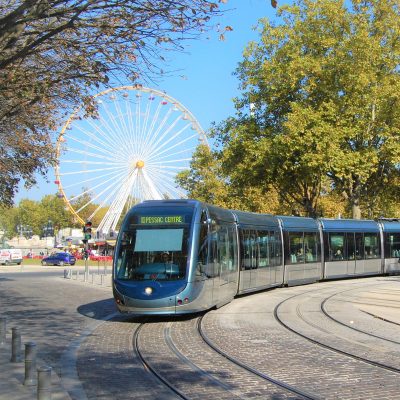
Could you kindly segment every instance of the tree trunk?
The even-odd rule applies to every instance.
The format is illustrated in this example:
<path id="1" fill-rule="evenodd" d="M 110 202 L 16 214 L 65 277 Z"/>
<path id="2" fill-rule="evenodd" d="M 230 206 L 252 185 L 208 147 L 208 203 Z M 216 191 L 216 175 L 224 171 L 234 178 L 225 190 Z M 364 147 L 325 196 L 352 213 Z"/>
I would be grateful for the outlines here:
<path id="1" fill-rule="evenodd" d="M 349 197 L 350 204 L 352 212 L 352 218 L 355 219 L 361 219 L 361 215 L 360 200 L 361 185 L 359 183 L 358 179 L 354 179 L 353 184 L 350 190 Z"/>
<path id="2" fill-rule="evenodd" d="M 357 204 L 355 203 L 352 204 L 352 218 L 355 219 L 361 219 L 361 209 L 357 201 Z"/>
<path id="3" fill-rule="evenodd" d="M 316 218 L 317 216 L 317 211 L 314 205 L 312 200 L 306 197 L 304 198 L 303 199 L 303 203 L 302 205 L 307 217 Z"/>

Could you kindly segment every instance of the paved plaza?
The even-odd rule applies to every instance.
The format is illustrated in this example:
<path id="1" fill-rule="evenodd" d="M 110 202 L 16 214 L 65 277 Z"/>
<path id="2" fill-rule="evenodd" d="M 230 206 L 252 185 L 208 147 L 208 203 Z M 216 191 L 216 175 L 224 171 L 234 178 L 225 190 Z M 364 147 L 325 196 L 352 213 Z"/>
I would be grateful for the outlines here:
<path id="1" fill-rule="evenodd" d="M 312 398 L 324 398 L 373 399 L 377 398 L 400 399 L 400 375 L 396 372 L 400 358 L 400 346 L 397 339 L 400 332 L 400 276 L 355 279 L 276 289 L 238 298 L 226 306 L 208 313 L 202 319 L 204 333 L 223 351 L 251 366 L 293 387 L 299 387 Z M 138 319 L 121 315 L 117 311 L 112 298 L 110 274 L 101 277 L 95 269 L 86 281 L 82 270 L 65 279 L 63 267 L 4 267 L 0 269 L 0 287 L 1 317 L 7 317 L 6 343 L 0 346 L 0 400 L 25 400 L 37 398 L 37 386 L 24 385 L 25 365 L 23 359 L 19 362 L 11 362 L 11 329 L 16 326 L 21 333 L 22 343 L 35 342 L 38 355 L 37 366 L 50 366 L 52 370 L 52 399 L 178 399 L 160 383 L 151 379 L 133 354 L 132 341 L 141 323 Z M 301 398 L 286 393 L 247 375 L 206 349 L 196 336 L 197 323 L 195 317 L 179 321 L 164 320 L 145 325 L 138 340 L 143 352 L 163 374 L 173 380 L 175 372 L 180 371 L 179 385 L 181 390 L 191 395 L 187 398 Z M 367 357 L 376 363 L 393 369 L 383 369 L 343 355 L 347 351 L 360 358 Z M 173 340 L 176 354 L 168 354 L 168 342 Z M 340 350 L 343 354 L 333 352 L 330 347 Z M 321 306 L 330 319 L 321 313 Z M 218 384 L 216 376 L 224 382 Z"/>

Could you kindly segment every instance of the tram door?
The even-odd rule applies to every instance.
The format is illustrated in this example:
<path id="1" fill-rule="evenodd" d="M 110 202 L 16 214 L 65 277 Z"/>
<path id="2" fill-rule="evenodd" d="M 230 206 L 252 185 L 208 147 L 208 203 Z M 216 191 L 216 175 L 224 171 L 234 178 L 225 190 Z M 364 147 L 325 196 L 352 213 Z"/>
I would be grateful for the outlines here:
<path id="1" fill-rule="evenodd" d="M 213 266 L 214 277 L 213 294 L 213 302 L 217 303 L 232 299 L 236 293 L 237 283 L 237 244 L 235 230 L 235 226 L 230 224 L 213 224 L 212 231 L 210 237 L 211 241 L 210 246 L 210 261 Z"/>
<path id="2" fill-rule="evenodd" d="M 354 233 L 348 233 L 346 234 L 347 244 L 347 252 L 348 256 L 347 267 L 347 275 L 353 275 L 355 274 L 356 266 L 356 256 L 355 258 L 356 250 L 356 246 L 355 242 Z"/>
<path id="3" fill-rule="evenodd" d="M 365 266 L 364 253 L 364 241 L 363 234 L 361 233 L 356 233 L 355 236 L 356 253 L 355 254 L 356 258 L 355 263 L 355 269 L 354 273 L 357 274 L 364 273 Z"/>
<path id="4" fill-rule="evenodd" d="M 364 271 L 364 250 L 363 233 L 347 233 L 347 246 L 348 262 L 348 266 L 347 271 L 348 275 L 353 275 L 365 272 Z"/>
<path id="5" fill-rule="evenodd" d="M 256 238 L 255 231 L 250 230 L 246 229 L 241 229 L 240 234 L 242 247 L 242 251 L 240 287 L 241 290 L 245 290 L 251 288 L 255 285 L 256 281 L 257 267 L 257 253 L 255 244 L 256 242 Z"/>

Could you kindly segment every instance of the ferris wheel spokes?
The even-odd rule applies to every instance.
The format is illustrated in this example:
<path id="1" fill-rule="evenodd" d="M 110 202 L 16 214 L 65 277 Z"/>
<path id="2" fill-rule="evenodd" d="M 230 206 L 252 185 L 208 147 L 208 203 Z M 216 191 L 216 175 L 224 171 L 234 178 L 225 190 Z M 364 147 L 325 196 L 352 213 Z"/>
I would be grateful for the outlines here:
<path id="1" fill-rule="evenodd" d="M 109 193 L 98 206 L 93 212 L 90 218 L 92 218 L 96 215 L 98 211 L 107 206 L 107 203 L 113 196 L 115 200 L 115 198 L 114 194 L 118 191 L 118 187 L 114 188 L 116 189 L 109 190 Z M 118 180 L 113 186 L 120 183 L 121 181 L 121 187 L 122 185 L 122 180 L 126 181 L 126 174 L 124 173 L 123 177 Z M 103 194 L 108 188 L 105 188 L 100 194 L 99 192 L 99 196 L 96 196 L 96 198 Z"/>
<path id="2" fill-rule="evenodd" d="M 67 140 L 72 140 L 77 143 L 81 146 L 87 146 L 104 153 L 108 154 L 112 156 L 113 152 L 112 151 L 115 145 L 115 143 L 110 144 L 105 142 L 101 140 L 99 136 L 103 137 L 104 135 L 101 130 L 97 128 L 95 130 L 99 135 L 95 135 L 88 129 L 84 127 L 79 127 L 79 131 L 84 135 L 85 139 L 79 137 L 76 137 L 68 133 L 64 135 Z M 86 140 L 86 137 L 88 137 L 95 142 L 94 143 Z M 90 126 L 93 127 L 93 121 L 89 121 Z M 100 144 L 97 146 L 95 143 Z"/>
<path id="3" fill-rule="evenodd" d="M 88 137 L 96 143 L 98 143 L 103 150 L 113 149 L 115 145 L 112 141 L 107 135 L 103 128 L 97 124 L 99 120 L 97 119 L 88 119 L 87 122 L 88 126 L 84 125 L 76 128 L 78 130 L 83 134 L 85 138 Z M 72 135 L 72 133 L 68 136 L 74 140 L 78 140 L 78 138 Z"/>
<path id="4" fill-rule="evenodd" d="M 115 197 L 105 215 L 98 227 L 99 232 L 108 232 L 113 225 L 115 220 L 118 221 L 119 217 L 122 212 L 123 206 L 126 202 L 126 200 L 137 177 L 138 170 L 136 169 L 128 176 L 128 181 L 123 184 L 119 189 Z"/>
<path id="5" fill-rule="evenodd" d="M 85 195 L 86 194 L 90 194 L 93 190 L 105 185 L 107 183 L 111 181 L 112 181 L 112 184 L 108 186 L 99 193 L 94 197 L 91 197 L 90 201 L 89 202 L 85 204 L 85 207 L 89 204 L 94 202 L 96 200 L 103 194 L 107 191 L 110 191 L 110 188 L 120 183 L 123 179 L 125 175 L 125 172 L 123 172 L 118 175 L 114 175 L 109 179 L 105 181 L 103 181 L 96 185 L 90 188 L 85 190 L 79 194 L 70 198 L 70 201 L 74 201 L 79 198 Z M 120 178 L 116 180 L 115 177 L 120 177 Z M 112 191 L 110 195 L 111 195 L 115 192 Z"/>
<path id="6" fill-rule="evenodd" d="M 93 219 L 102 214 L 97 228 L 105 233 L 117 227 L 122 214 L 133 203 L 147 199 L 184 197 L 184 191 L 178 187 L 175 179 L 178 172 L 188 168 L 192 154 L 200 141 L 206 144 L 206 137 L 200 126 L 190 111 L 177 101 L 163 92 L 137 85 L 105 90 L 94 97 L 98 104 L 98 118 L 83 120 L 81 109 L 73 113 L 61 131 L 57 144 L 57 156 L 61 160 L 56 169 L 56 178 L 59 183 L 59 191 L 78 220 L 83 221 L 80 212 L 86 216 L 89 209 Z M 193 135 L 189 132 L 190 127 L 195 131 Z"/>
<path id="7" fill-rule="evenodd" d="M 148 176 L 146 171 L 145 170 L 141 170 L 141 174 L 143 175 L 144 181 L 147 185 L 151 194 L 151 199 L 155 200 L 159 199 L 158 200 L 162 199 L 162 197 L 155 187 L 153 183 L 149 177 Z"/>

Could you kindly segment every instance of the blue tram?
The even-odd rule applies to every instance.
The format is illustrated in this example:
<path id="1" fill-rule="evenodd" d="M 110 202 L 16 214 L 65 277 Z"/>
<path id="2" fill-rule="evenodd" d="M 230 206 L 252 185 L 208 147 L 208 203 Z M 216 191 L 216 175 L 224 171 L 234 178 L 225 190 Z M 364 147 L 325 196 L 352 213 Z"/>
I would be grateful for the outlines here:
<path id="1" fill-rule="evenodd" d="M 187 314 L 222 306 L 230 301 L 237 295 L 284 285 L 299 285 L 327 279 L 395 273 L 400 273 L 400 220 L 370 220 L 318 219 L 270 215 L 228 210 L 193 200 L 160 200 L 156 201 L 146 201 L 135 206 L 127 213 L 120 230 L 115 250 L 113 266 L 113 294 L 119 310 L 140 315 Z"/>

